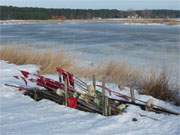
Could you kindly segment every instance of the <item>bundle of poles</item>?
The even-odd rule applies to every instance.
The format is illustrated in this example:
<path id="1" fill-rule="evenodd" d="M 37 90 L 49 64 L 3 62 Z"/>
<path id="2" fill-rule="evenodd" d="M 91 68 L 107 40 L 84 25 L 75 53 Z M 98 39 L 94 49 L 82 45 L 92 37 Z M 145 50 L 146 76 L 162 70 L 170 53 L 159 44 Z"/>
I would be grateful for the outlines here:
<path id="1" fill-rule="evenodd" d="M 79 78 L 61 68 L 57 68 L 57 70 L 59 77 L 59 81 L 54 80 L 37 74 L 32 74 L 26 71 L 21 71 L 21 72 L 23 76 L 19 77 L 16 76 L 17 79 L 22 78 L 26 85 L 24 86 L 20 86 L 9 84 L 4 84 L 7 86 L 16 88 L 24 94 L 32 98 L 36 101 L 39 101 L 43 99 L 47 99 L 62 105 L 73 108 L 88 112 L 97 113 L 101 114 L 105 116 L 117 115 L 118 114 L 123 110 L 119 110 L 118 106 L 123 105 L 121 104 L 128 105 L 133 105 L 138 106 L 142 109 L 144 110 L 153 111 L 157 113 L 163 113 L 170 114 L 179 115 L 179 113 L 161 107 L 153 104 L 152 103 L 143 101 L 135 98 L 134 91 L 133 89 L 130 89 L 131 96 L 124 95 L 118 92 L 113 91 L 106 87 L 106 78 L 103 78 L 102 83 L 102 85 L 97 85 L 96 82 L 96 78 L 94 74 L 92 77 L 92 85 L 95 92 L 96 92 L 97 87 L 101 89 L 98 99 L 100 100 L 101 104 L 99 105 L 95 102 L 94 101 L 97 96 L 93 96 L 89 94 L 88 94 L 90 90 L 87 83 L 83 81 Z M 38 87 L 27 87 L 28 81 L 35 82 Z M 110 96 L 106 94 L 109 93 L 109 95 L 113 94 L 121 98 L 115 99 Z M 76 93 L 79 97 L 74 97 L 72 96 Z M 83 95 L 86 95 L 86 98 L 79 98 Z M 72 104 L 71 102 L 75 102 L 75 105 L 74 103 Z"/>

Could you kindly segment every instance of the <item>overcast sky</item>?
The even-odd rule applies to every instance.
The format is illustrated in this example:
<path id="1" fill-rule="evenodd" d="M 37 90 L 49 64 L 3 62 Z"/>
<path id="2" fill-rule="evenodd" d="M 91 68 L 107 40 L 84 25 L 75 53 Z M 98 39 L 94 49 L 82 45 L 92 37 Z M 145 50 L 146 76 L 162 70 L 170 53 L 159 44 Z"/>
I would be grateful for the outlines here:
<path id="1" fill-rule="evenodd" d="M 10 5 L 24 7 L 38 7 L 57 8 L 72 8 L 91 9 L 107 9 L 105 8 L 112 9 L 118 9 L 122 10 L 133 9 L 180 9 L 180 0 L 0 0 L 0 5 Z"/>

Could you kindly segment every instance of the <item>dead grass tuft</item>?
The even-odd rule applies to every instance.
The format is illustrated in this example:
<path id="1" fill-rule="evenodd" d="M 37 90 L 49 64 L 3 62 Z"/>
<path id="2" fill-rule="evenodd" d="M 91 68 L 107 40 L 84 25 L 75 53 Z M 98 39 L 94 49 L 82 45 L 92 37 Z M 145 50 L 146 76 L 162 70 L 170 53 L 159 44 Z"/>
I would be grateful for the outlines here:
<path id="1" fill-rule="evenodd" d="M 101 81 L 105 76 L 107 82 L 115 83 L 121 87 L 122 87 L 126 86 L 139 88 L 143 94 L 151 95 L 152 96 L 159 99 L 171 101 L 175 102 L 178 105 L 180 105 L 179 91 L 179 88 L 173 88 L 171 84 L 170 83 L 170 79 L 167 74 L 166 72 L 161 72 L 163 73 L 158 74 L 155 72 L 146 73 L 133 69 L 126 63 L 124 63 L 110 62 L 91 67 L 79 67 L 75 66 L 75 63 L 71 57 L 67 55 L 64 51 L 55 52 L 51 51 L 35 51 L 31 48 L 26 48 L 20 47 L 22 48 L 14 47 L 4 47 L 0 49 L 0 59 L 13 63 L 20 65 L 25 64 L 35 64 L 40 65 L 40 72 L 43 73 L 51 73 L 55 72 L 56 67 L 61 67 L 81 77 L 92 79 L 92 75 L 95 75 L 97 80 Z"/>
<path id="2" fill-rule="evenodd" d="M 108 63 L 100 64 L 94 67 L 82 68 L 80 68 L 76 69 L 75 73 L 82 76 L 86 78 L 88 78 L 92 79 L 92 75 L 95 75 L 98 80 L 102 80 L 104 77 L 108 83 L 109 82 L 115 83 L 121 86 L 131 86 L 135 84 L 136 80 L 138 80 L 139 76 L 139 72 L 136 70 L 132 69 L 129 65 L 125 63 L 109 62 Z"/>
<path id="3" fill-rule="evenodd" d="M 150 95 L 154 97 L 162 100 L 171 101 L 175 102 L 176 105 L 180 105 L 180 101 L 178 96 L 178 92 L 179 92 L 177 87 L 173 87 L 170 83 L 170 79 L 165 71 L 163 71 L 159 74 L 156 73 L 151 71 L 150 73 L 144 76 L 142 81 L 141 82 L 140 89 L 141 89 L 143 94 Z"/>
<path id="4" fill-rule="evenodd" d="M 40 72 L 43 73 L 51 73 L 55 72 L 56 67 L 62 67 L 66 69 L 70 68 L 73 64 L 72 58 L 63 52 L 65 51 L 54 52 L 50 50 L 46 52 L 40 51 L 35 51 L 31 48 L 26 48 L 20 47 L 22 48 L 16 47 L 4 47 L 0 49 L 0 59 L 19 65 L 26 64 L 36 64 L 40 66 Z"/>

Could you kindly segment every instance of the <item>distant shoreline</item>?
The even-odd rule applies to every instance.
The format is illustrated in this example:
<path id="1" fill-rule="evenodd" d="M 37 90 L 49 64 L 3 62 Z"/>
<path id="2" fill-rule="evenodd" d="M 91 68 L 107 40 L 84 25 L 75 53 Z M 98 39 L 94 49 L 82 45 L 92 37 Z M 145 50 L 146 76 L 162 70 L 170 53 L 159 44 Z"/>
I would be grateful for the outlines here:
<path id="1" fill-rule="evenodd" d="M 150 25 L 157 24 L 162 25 L 160 24 L 167 25 L 180 25 L 180 20 L 179 18 L 171 19 L 166 19 L 160 18 L 156 19 L 148 18 L 150 19 L 137 18 L 139 19 L 125 18 L 116 18 L 102 19 L 98 18 L 96 19 L 86 19 L 88 20 L 83 19 L 79 19 L 65 20 L 0 20 L 0 24 L 27 24 L 50 23 L 97 23 L 112 23 L 129 24 L 137 24 Z"/>

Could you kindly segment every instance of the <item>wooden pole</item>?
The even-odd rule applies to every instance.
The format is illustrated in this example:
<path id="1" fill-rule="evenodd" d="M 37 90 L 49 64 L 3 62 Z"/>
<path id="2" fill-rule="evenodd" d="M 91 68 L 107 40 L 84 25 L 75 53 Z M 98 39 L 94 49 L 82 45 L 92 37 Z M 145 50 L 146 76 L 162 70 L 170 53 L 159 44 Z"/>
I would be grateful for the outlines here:
<path id="1" fill-rule="evenodd" d="M 105 93 L 105 77 L 102 82 L 102 100 L 103 110 L 103 114 L 104 116 L 108 116 L 109 114 L 109 100 Z"/>
<path id="2" fill-rule="evenodd" d="M 64 83 L 65 89 L 65 97 L 64 95 L 65 101 L 65 106 L 69 105 L 68 104 L 68 100 L 67 102 L 68 96 L 68 80 L 66 76 L 65 81 L 65 85 Z"/>
<path id="3" fill-rule="evenodd" d="M 103 111 L 102 111 L 104 116 L 106 116 L 105 113 L 105 87 L 104 89 L 105 85 L 105 80 L 103 78 L 102 85 L 102 105 Z"/>
<path id="4" fill-rule="evenodd" d="M 94 74 L 93 76 L 93 85 L 95 92 L 96 90 L 96 79 Z"/>
<path id="5" fill-rule="evenodd" d="M 109 109 L 108 105 L 109 105 L 108 97 L 106 95 L 105 98 L 105 116 L 108 116 L 109 114 Z"/>
<path id="6" fill-rule="evenodd" d="M 130 88 L 131 100 L 134 104 L 135 103 L 135 99 L 134 90 L 131 88 Z"/>

